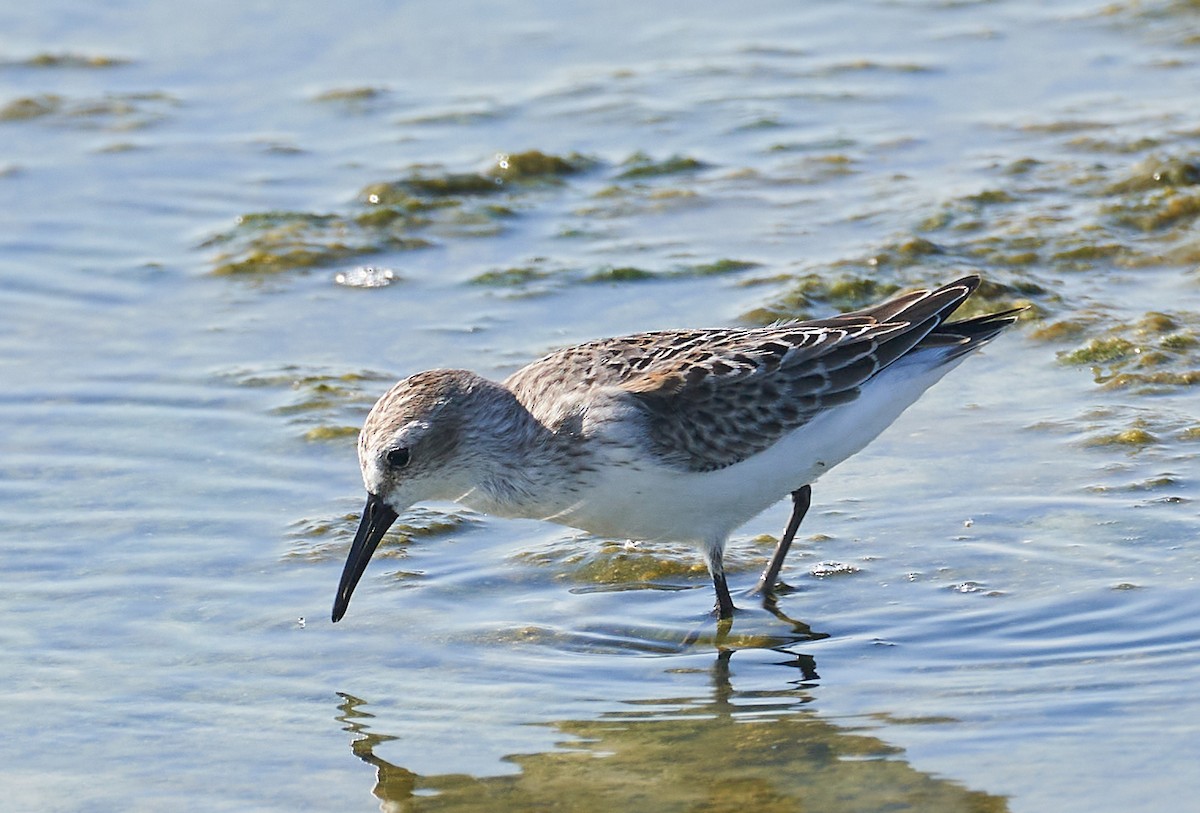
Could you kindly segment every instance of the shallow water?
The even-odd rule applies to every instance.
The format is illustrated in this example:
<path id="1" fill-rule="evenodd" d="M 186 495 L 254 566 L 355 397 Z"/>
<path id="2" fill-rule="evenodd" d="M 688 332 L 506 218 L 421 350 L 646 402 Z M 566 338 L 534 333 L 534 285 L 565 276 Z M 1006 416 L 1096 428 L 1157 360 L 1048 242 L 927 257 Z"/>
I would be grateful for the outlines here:
<path id="1" fill-rule="evenodd" d="M 1174 809 L 1200 791 L 1199 487 L 1200 120 L 1195 101 L 1200 15 L 1194 3 L 855 2 L 809 7 L 766 1 L 748 6 L 620 3 L 569 11 L 533 3 L 277 7 L 266 4 L 42 4 L 7 15 L 0 43 L 0 611 L 1 785 L 12 810 L 441 809 L 1077 810 Z M 495 520 L 442 504 L 413 512 L 382 547 L 341 624 L 326 619 L 361 500 L 352 431 L 394 378 L 430 366 L 465 366 L 497 377 L 559 344 L 630 331 L 823 314 L 972 268 L 987 276 L 986 305 L 1031 304 L 1030 320 L 954 372 L 869 448 L 818 483 L 775 617 L 748 600 L 726 637 L 706 615 L 711 589 L 696 554 L 682 547 L 596 539 L 544 524 Z M 782 503 L 738 532 L 729 555 L 735 590 L 751 586 L 787 516 Z"/>

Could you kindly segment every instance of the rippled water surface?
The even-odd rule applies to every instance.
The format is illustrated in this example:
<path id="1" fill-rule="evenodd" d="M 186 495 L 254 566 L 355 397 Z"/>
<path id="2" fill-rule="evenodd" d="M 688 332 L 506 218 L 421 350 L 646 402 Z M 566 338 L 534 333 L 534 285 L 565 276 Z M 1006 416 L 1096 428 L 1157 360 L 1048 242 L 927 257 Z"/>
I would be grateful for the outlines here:
<path id="1" fill-rule="evenodd" d="M 0 785 L 11 810 L 745 810 L 1170 811 L 1200 793 L 1200 397 L 1200 9 L 1194 1 L 762 3 L 473 4 L 41 3 L 9 8 L 0 35 L 0 668 Z M 542 523 L 493 520 L 450 505 L 425 505 L 403 518 L 375 558 L 343 623 L 329 624 L 329 606 L 362 501 L 353 436 L 371 402 L 397 377 L 431 366 L 466 366 L 496 377 L 564 342 L 671 326 L 746 324 L 831 313 L 971 269 L 986 276 L 981 307 L 1031 306 L 1021 325 L 950 375 L 873 445 L 818 483 L 775 616 L 748 599 L 727 635 L 706 614 L 712 591 L 694 550 L 599 539 Z M 728 557 L 735 591 L 751 586 L 787 516 L 783 503 L 739 530 Z"/>

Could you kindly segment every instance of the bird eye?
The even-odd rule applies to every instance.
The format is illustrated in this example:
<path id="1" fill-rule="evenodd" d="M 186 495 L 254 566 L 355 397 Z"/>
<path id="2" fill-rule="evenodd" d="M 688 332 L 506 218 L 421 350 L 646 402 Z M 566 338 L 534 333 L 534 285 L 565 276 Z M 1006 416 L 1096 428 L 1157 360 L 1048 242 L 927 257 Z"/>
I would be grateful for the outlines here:
<path id="1" fill-rule="evenodd" d="M 386 453 L 385 458 L 389 466 L 397 469 L 405 467 L 409 463 L 410 455 L 408 448 L 393 448 Z"/>

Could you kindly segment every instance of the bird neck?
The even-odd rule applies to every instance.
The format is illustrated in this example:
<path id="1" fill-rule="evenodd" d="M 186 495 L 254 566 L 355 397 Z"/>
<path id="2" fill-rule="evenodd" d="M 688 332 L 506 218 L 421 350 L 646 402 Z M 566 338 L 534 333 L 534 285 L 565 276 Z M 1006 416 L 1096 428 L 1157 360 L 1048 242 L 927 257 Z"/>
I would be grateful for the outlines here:
<path id="1" fill-rule="evenodd" d="M 490 381 L 483 381 L 476 384 L 474 414 L 471 421 L 468 443 L 478 449 L 473 488 L 460 502 L 487 513 L 504 516 L 540 516 L 541 504 L 563 488 L 561 463 L 563 452 L 560 434 L 541 422 L 504 385 Z"/>

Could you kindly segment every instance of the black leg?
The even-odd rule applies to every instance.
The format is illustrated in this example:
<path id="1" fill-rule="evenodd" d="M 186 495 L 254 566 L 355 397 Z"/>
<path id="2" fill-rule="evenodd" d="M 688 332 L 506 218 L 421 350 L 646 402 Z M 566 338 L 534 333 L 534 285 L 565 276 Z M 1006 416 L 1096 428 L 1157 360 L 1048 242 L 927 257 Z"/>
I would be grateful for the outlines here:
<path id="1" fill-rule="evenodd" d="M 716 596 L 716 603 L 714 610 L 717 614 L 719 619 L 724 620 L 732 618 L 734 607 L 727 584 L 725 575 L 719 563 L 716 568 L 712 568 L 712 575 Z"/>
<path id="2" fill-rule="evenodd" d="M 712 579 L 716 595 L 716 604 L 713 612 L 722 620 L 731 619 L 735 609 L 728 587 L 723 566 L 724 539 L 720 539 L 705 546 L 703 553 L 706 564 Z"/>
<path id="3" fill-rule="evenodd" d="M 790 547 L 801 523 L 811 503 L 811 486 L 805 485 L 791 493 L 793 504 L 792 514 L 786 528 L 775 549 L 769 564 L 762 574 L 754 591 L 763 595 L 765 599 L 773 594 L 778 576 Z"/>

